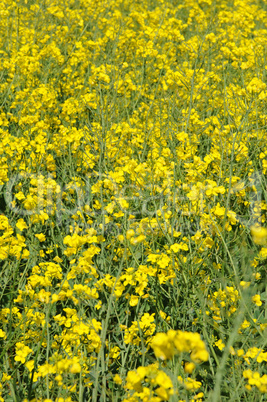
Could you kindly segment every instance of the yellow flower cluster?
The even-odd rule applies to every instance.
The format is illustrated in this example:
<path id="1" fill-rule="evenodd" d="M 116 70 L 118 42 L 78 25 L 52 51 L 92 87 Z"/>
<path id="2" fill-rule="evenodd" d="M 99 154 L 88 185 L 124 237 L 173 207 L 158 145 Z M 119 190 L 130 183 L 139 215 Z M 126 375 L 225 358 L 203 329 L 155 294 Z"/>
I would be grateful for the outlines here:
<path id="1" fill-rule="evenodd" d="M 7 216 L 0 215 L 0 234 L 1 232 L 0 241 L 0 260 L 6 260 L 13 256 L 18 260 L 21 258 L 26 259 L 29 257 L 29 252 L 26 247 L 25 238 L 18 233 L 14 237 L 14 231 L 12 227 L 9 223 Z"/>
<path id="2" fill-rule="evenodd" d="M 203 362 L 208 360 L 209 355 L 204 342 L 202 341 L 200 336 L 198 333 L 194 333 L 179 331 L 170 330 L 166 333 L 157 333 L 153 339 L 151 345 L 153 349 L 156 356 L 163 360 L 167 359 L 171 359 L 175 354 L 185 352 L 190 352 L 190 356 L 193 362 Z"/>
<path id="3" fill-rule="evenodd" d="M 217 322 L 220 322 L 225 316 L 229 316 L 236 312 L 238 306 L 238 302 L 240 298 L 238 290 L 233 287 L 226 286 L 226 290 L 219 289 L 218 291 L 214 292 L 212 296 L 209 296 L 209 308 L 213 314 L 212 318 Z M 207 313 L 209 314 L 209 310 Z"/>
<path id="4" fill-rule="evenodd" d="M 260 392 L 265 393 L 267 392 L 267 375 L 265 374 L 261 376 L 259 372 L 253 372 L 250 370 L 245 370 L 243 373 L 243 377 L 248 380 L 248 384 L 246 385 L 246 389 L 251 390 L 253 386 L 257 387 L 260 391 Z"/>
<path id="5" fill-rule="evenodd" d="M 136 371 L 130 371 L 127 373 L 125 389 L 133 390 L 124 401 L 130 402 L 147 401 L 152 401 L 157 402 L 169 400 L 171 395 L 177 394 L 177 390 L 175 390 L 171 379 L 164 371 L 159 369 L 159 364 L 155 363 L 146 367 L 139 366 Z M 184 373 L 192 373 L 196 366 L 194 363 L 199 363 L 207 361 L 209 356 L 204 343 L 201 339 L 199 334 L 180 331 L 169 330 L 167 333 L 158 333 L 152 338 L 151 346 L 156 356 L 163 360 L 168 360 L 173 358 L 176 354 L 185 352 L 190 353 L 191 362 L 186 362 Z M 177 378 L 178 382 L 188 391 L 194 392 L 202 386 L 202 383 L 190 377 L 183 378 L 180 374 Z M 194 400 L 199 398 L 197 395 Z"/>
<path id="6" fill-rule="evenodd" d="M 130 343 L 134 345 L 140 345 L 141 341 L 141 340 L 140 336 L 145 338 L 145 342 L 146 344 L 150 344 L 151 340 L 151 336 L 155 333 L 156 326 L 154 323 L 154 314 L 150 315 L 146 313 L 141 317 L 140 321 L 134 321 L 130 327 L 128 329 L 126 326 L 125 331 L 124 340 L 125 344 L 129 344 Z"/>
<path id="7" fill-rule="evenodd" d="M 148 401 L 159 402 L 168 400 L 174 393 L 172 381 L 164 371 L 159 369 L 157 364 L 153 364 L 146 367 L 139 366 L 136 371 L 130 371 L 127 373 L 126 382 L 125 388 L 129 390 L 133 390 L 133 394 L 122 401 L 124 402 L 131 402 Z"/>

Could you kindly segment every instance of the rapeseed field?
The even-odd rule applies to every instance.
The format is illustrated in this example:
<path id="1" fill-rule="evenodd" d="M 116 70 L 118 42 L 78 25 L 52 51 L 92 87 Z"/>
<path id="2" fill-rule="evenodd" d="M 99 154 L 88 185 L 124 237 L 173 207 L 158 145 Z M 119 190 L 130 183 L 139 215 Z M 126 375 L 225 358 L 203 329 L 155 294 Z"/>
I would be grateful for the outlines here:
<path id="1" fill-rule="evenodd" d="M 103 402 L 266 401 L 267 393 L 267 84 L 267 1 L 262 0 L 0 0 L 0 302 L 0 402 Z"/>

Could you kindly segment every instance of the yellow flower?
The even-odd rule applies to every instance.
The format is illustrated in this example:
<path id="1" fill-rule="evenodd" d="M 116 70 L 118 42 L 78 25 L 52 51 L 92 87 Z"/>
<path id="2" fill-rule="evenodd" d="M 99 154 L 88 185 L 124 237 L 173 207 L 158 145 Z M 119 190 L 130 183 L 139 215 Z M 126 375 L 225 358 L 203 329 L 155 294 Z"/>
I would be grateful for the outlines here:
<path id="1" fill-rule="evenodd" d="M 265 228 L 258 226 L 252 226 L 251 229 L 251 234 L 254 242 L 258 245 L 264 245 L 266 244 L 267 236 L 267 228 Z"/>
<path id="2" fill-rule="evenodd" d="M 191 359 L 195 362 L 203 361 L 207 361 L 209 356 L 204 343 L 201 339 L 199 334 L 197 333 L 179 331 L 169 330 L 167 334 L 163 333 L 158 333 L 154 336 L 152 341 L 151 346 L 154 351 L 155 355 L 163 360 L 167 359 L 171 359 L 175 354 L 185 352 L 189 352 Z"/>
<path id="3" fill-rule="evenodd" d="M 266 247 L 262 247 L 262 248 L 259 253 L 259 256 L 264 259 L 267 258 L 267 248 Z"/>
<path id="4" fill-rule="evenodd" d="M 29 360 L 29 361 L 25 363 L 25 365 L 30 372 L 32 372 L 32 371 L 34 367 L 34 360 Z"/>
<path id="5" fill-rule="evenodd" d="M 191 374 L 195 368 L 197 366 L 192 362 L 186 362 L 185 365 L 184 369 L 186 373 Z"/>
<path id="6" fill-rule="evenodd" d="M 135 235 L 135 233 L 133 229 L 128 229 L 130 230 L 127 230 L 126 234 L 126 238 L 129 239 Z"/>
<path id="7" fill-rule="evenodd" d="M 165 320 L 167 316 L 167 314 L 161 310 L 160 309 L 159 313 L 162 319 Z"/>
<path id="8" fill-rule="evenodd" d="M 225 345 L 220 338 L 216 343 L 215 341 L 215 344 L 219 349 L 220 350 L 222 351 L 225 347 Z"/>
<path id="9" fill-rule="evenodd" d="M 28 228 L 27 224 L 26 223 L 23 219 L 19 219 L 16 224 L 16 226 L 20 231 L 24 231 L 23 230 Z"/>
<path id="10" fill-rule="evenodd" d="M 23 363 L 25 363 L 27 357 L 33 350 L 28 347 L 28 346 L 21 342 L 17 342 L 16 345 L 16 352 L 15 361 Z"/>
<path id="11" fill-rule="evenodd" d="M 109 355 L 112 359 L 116 359 L 119 356 L 120 352 L 120 348 L 117 346 L 112 347 L 109 351 Z"/>
<path id="12" fill-rule="evenodd" d="M 245 289 L 249 287 L 250 286 L 250 282 L 242 281 L 240 282 L 240 286 L 241 286 Z"/>
<path id="13" fill-rule="evenodd" d="M 246 329 L 250 327 L 250 323 L 245 319 L 241 325 L 240 327 L 240 331 L 242 329 Z"/>
<path id="14" fill-rule="evenodd" d="M 4 332 L 1 328 L 0 331 L 0 338 L 6 339 L 6 335 L 5 330 Z"/>
<path id="15" fill-rule="evenodd" d="M 152 349 L 153 349 L 156 356 L 163 360 L 170 359 L 174 356 L 175 352 L 174 346 L 172 341 L 169 338 L 167 334 L 163 333 L 159 333 L 155 335 L 151 344 Z"/>
<path id="16" fill-rule="evenodd" d="M 81 372 L 81 365 L 77 362 L 76 362 L 71 366 L 70 371 L 72 374 L 79 373 Z"/>
<path id="17" fill-rule="evenodd" d="M 114 382 L 119 385 L 123 384 L 122 383 L 122 380 L 120 376 L 118 374 L 114 374 L 116 375 L 113 377 Z"/>
<path id="18" fill-rule="evenodd" d="M 168 376 L 164 371 L 159 371 L 157 375 L 155 380 L 157 384 L 165 388 L 165 389 L 173 387 L 172 381 L 171 380 Z"/>
<path id="19" fill-rule="evenodd" d="M 176 243 L 172 245 L 171 244 L 170 249 L 175 253 L 177 253 L 181 248 L 181 246 L 177 243 Z"/>
<path id="20" fill-rule="evenodd" d="M 22 191 L 20 191 L 20 192 L 15 194 L 15 196 L 18 200 L 22 200 L 26 198 L 25 197 Z"/>
<path id="21" fill-rule="evenodd" d="M 35 236 L 40 242 L 44 242 L 46 239 L 45 235 L 41 233 L 39 234 L 35 234 Z"/>
<path id="22" fill-rule="evenodd" d="M 257 294 L 253 296 L 252 298 L 253 304 L 254 302 L 257 306 L 261 306 L 262 304 L 262 302 L 259 294 Z"/>
<path id="23" fill-rule="evenodd" d="M 202 383 L 193 379 L 189 377 L 185 379 L 184 379 L 180 376 L 177 377 L 177 378 L 180 383 L 184 385 L 186 389 L 190 391 L 194 391 L 198 389 L 202 386 Z"/>
<path id="24" fill-rule="evenodd" d="M 133 295 L 131 295 L 130 302 L 129 301 L 130 306 L 136 306 L 138 304 L 139 296 Z"/>

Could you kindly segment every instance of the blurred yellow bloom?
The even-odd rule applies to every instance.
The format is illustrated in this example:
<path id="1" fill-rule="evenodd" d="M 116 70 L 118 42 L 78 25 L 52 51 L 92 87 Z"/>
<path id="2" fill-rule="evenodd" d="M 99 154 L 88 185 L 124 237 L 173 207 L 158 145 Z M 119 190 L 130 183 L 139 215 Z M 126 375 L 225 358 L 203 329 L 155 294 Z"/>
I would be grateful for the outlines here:
<path id="1" fill-rule="evenodd" d="M 250 282 L 242 281 L 240 282 L 240 286 L 244 288 L 245 289 L 249 287 L 250 286 Z"/>
<path id="2" fill-rule="evenodd" d="M 254 242 L 258 245 L 264 245 L 266 244 L 267 236 L 267 229 L 262 227 L 254 226 L 252 226 L 251 229 L 251 234 Z"/>
<path id="3" fill-rule="evenodd" d="M 186 362 L 184 368 L 185 372 L 189 374 L 191 374 L 195 368 L 197 366 L 192 362 Z"/>
<path id="4" fill-rule="evenodd" d="M 29 361 L 25 363 L 25 365 L 30 372 L 32 372 L 32 371 L 34 367 L 34 360 L 29 360 Z"/>
<path id="5" fill-rule="evenodd" d="M 114 378 L 113 376 L 113 379 L 115 383 L 120 385 L 121 383 L 122 385 L 122 380 L 120 376 L 118 374 L 115 374 Z"/>
<path id="6" fill-rule="evenodd" d="M 81 372 L 81 365 L 77 362 L 76 362 L 71 366 L 70 371 L 72 374 L 79 373 Z"/>
<path id="7" fill-rule="evenodd" d="M 7 336 L 6 335 L 5 330 L 4 332 L 1 328 L 0 330 L 0 338 L 6 339 Z"/>
<path id="8" fill-rule="evenodd" d="M 177 378 L 180 383 L 184 385 L 187 390 L 194 391 L 198 389 L 202 386 L 202 383 L 199 381 L 197 381 L 189 377 L 185 379 L 184 379 L 180 376 L 177 377 Z"/>
<path id="9" fill-rule="evenodd" d="M 257 294 L 253 296 L 252 298 L 253 304 L 254 302 L 257 306 L 261 306 L 262 304 L 261 298 L 259 294 Z"/>

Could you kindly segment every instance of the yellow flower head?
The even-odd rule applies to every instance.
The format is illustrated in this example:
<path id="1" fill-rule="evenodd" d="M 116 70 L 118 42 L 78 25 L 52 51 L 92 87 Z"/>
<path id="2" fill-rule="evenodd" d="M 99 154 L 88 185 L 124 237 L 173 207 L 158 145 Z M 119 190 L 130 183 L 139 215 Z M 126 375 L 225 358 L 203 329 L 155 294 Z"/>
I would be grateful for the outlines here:
<path id="1" fill-rule="evenodd" d="M 258 245 L 264 245 L 266 244 L 267 236 L 267 229 L 262 227 L 254 226 L 252 226 L 251 229 L 251 234 L 254 242 Z"/>

